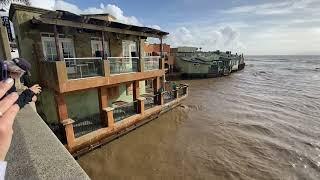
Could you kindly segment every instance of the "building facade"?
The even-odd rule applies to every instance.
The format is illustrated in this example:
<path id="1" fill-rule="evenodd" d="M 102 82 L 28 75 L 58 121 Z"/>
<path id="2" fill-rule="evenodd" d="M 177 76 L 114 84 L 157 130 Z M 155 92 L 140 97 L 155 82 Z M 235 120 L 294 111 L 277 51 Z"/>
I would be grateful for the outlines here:
<path id="1" fill-rule="evenodd" d="M 171 55 L 171 50 L 170 45 L 166 44 L 163 44 L 162 47 L 162 55 L 165 61 L 165 70 L 166 68 L 168 72 L 173 72 L 174 64 L 174 59 Z M 145 56 L 161 56 L 161 44 L 150 44 L 146 43 L 144 47 L 145 52 Z"/>
<path id="2" fill-rule="evenodd" d="M 102 143 L 103 139 L 116 135 L 132 126 L 142 122 L 153 114 L 162 112 L 165 106 L 173 107 L 179 103 L 181 99 L 185 98 L 187 93 L 187 86 L 182 87 L 179 99 L 178 92 L 167 92 L 163 90 L 165 77 L 164 59 L 156 56 L 144 56 L 145 40 L 149 37 L 161 39 L 169 33 L 150 28 L 124 24 L 116 22 L 114 18 L 108 14 L 78 15 L 65 11 L 52 11 L 20 5 L 11 5 L 9 15 L 14 27 L 19 52 L 20 56 L 29 60 L 32 65 L 32 81 L 44 87 L 42 94 L 38 99 L 37 111 L 47 123 L 59 123 L 64 126 L 67 148 L 72 154 L 84 148 L 90 148 L 94 144 Z M 146 81 L 152 81 L 152 88 L 146 87 Z"/>

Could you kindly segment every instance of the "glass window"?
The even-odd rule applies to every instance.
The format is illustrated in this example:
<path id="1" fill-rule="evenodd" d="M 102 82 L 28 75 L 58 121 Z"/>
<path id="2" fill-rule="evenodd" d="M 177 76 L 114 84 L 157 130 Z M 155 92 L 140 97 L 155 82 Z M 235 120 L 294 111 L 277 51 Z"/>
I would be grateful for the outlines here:
<path id="1" fill-rule="evenodd" d="M 137 50 L 136 42 L 134 41 L 127 40 L 123 40 L 122 42 L 123 56 L 126 57 L 138 57 Z"/>
<path id="2" fill-rule="evenodd" d="M 92 56 L 94 57 L 96 56 L 96 52 L 98 51 L 102 52 L 102 38 L 96 37 L 91 37 L 91 42 Z M 109 49 L 109 45 L 108 41 L 104 41 L 104 43 L 105 51 L 104 49 L 105 57 L 109 57 L 110 56 Z"/>
<path id="3" fill-rule="evenodd" d="M 53 38 L 49 38 L 50 37 L 46 38 L 42 38 L 43 51 L 45 60 L 48 61 L 55 61 L 57 58 L 57 54 L 56 49 L 55 42 Z"/>
<path id="4" fill-rule="evenodd" d="M 44 60 L 51 61 L 55 61 L 58 59 L 57 54 L 56 48 L 55 41 L 54 37 L 51 37 L 51 34 L 47 33 L 42 33 L 42 44 L 43 48 Z M 69 38 L 59 38 L 60 48 L 59 50 L 61 54 L 65 58 L 75 58 L 75 54 L 73 40 Z"/>
<path id="5" fill-rule="evenodd" d="M 66 58 L 74 58 L 74 50 L 73 43 L 70 41 L 63 41 L 62 43 L 61 41 L 61 46 L 63 54 L 63 57 Z"/>

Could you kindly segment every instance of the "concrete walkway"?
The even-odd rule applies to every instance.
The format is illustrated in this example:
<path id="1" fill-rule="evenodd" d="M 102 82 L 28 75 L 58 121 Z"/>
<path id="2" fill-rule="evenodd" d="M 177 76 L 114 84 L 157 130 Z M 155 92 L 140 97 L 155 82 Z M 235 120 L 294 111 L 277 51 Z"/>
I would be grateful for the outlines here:
<path id="1" fill-rule="evenodd" d="M 35 112 L 31 105 L 28 105 L 19 112 L 14 124 L 14 135 L 12 144 L 6 159 L 8 163 L 6 175 L 6 179 L 29 179 L 38 180 L 57 179 L 75 179 L 79 180 L 86 179 L 90 179 L 79 165 L 64 147 L 52 132 L 43 121 L 39 115 Z"/>

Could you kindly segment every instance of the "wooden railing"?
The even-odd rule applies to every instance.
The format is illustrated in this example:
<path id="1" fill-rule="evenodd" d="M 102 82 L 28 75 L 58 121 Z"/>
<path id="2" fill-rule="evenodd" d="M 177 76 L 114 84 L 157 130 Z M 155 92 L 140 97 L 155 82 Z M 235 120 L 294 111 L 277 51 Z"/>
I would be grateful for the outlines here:
<path id="1" fill-rule="evenodd" d="M 129 73 L 134 72 L 138 72 L 139 70 L 139 58 L 137 57 L 109 57 L 107 58 L 110 64 L 110 73 L 113 74 Z"/>
<path id="2" fill-rule="evenodd" d="M 64 58 L 64 60 L 66 64 L 68 79 L 75 79 L 92 77 L 99 76 L 103 76 L 103 62 L 101 57 L 90 57 L 88 58 Z"/>
<path id="3" fill-rule="evenodd" d="M 160 56 L 149 56 L 147 57 L 142 57 L 142 58 L 144 61 L 144 70 L 146 71 L 155 70 L 160 68 Z"/>
<path id="4" fill-rule="evenodd" d="M 40 64 L 40 79 L 42 84 L 46 87 L 52 88 L 56 91 L 61 93 L 81 90 L 110 85 L 123 83 L 138 80 L 144 80 L 156 77 L 160 77 L 164 75 L 164 59 L 160 59 L 159 68 L 155 68 L 151 70 L 144 70 L 144 64 L 140 64 L 145 60 L 140 61 L 139 59 L 132 57 L 128 68 L 123 65 L 119 64 L 114 61 L 121 59 L 121 58 L 108 58 L 108 60 L 101 60 L 89 58 L 67 58 L 63 61 L 42 61 Z M 75 69 L 76 65 L 81 65 L 81 69 Z"/>

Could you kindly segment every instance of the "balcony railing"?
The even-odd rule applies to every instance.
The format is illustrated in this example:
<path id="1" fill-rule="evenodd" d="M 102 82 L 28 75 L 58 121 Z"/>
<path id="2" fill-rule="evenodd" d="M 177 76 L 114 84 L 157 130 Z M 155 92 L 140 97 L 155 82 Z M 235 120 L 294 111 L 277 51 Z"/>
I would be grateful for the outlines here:
<path id="1" fill-rule="evenodd" d="M 92 77 L 99 76 L 103 76 L 103 63 L 102 58 L 90 57 L 88 58 L 64 58 L 65 64 L 66 62 L 67 73 L 68 79 L 74 79 Z"/>
<path id="2" fill-rule="evenodd" d="M 161 56 L 150 56 L 148 57 L 142 57 L 142 58 L 144 61 L 144 67 L 145 71 L 153 70 L 158 69 L 159 69 L 160 57 Z"/>
<path id="3" fill-rule="evenodd" d="M 189 86 L 181 86 L 177 89 L 178 93 L 178 97 L 181 97 L 186 95 L 187 93 L 187 87 Z"/>
<path id="4" fill-rule="evenodd" d="M 120 121 L 136 114 L 137 114 L 137 108 L 136 110 L 137 105 L 137 101 L 132 101 L 134 102 L 127 103 L 123 105 L 115 107 L 113 111 L 113 115 L 115 122 L 119 122 Z"/>
<path id="5" fill-rule="evenodd" d="M 139 68 L 138 69 L 139 63 L 139 58 L 137 57 L 109 57 L 108 59 L 110 63 L 110 73 L 113 74 L 129 73 L 132 72 L 138 72 Z"/>
<path id="6" fill-rule="evenodd" d="M 158 96 L 159 95 L 142 95 L 145 99 L 144 103 L 145 109 L 146 110 L 154 107 L 157 106 L 156 99 Z"/>
<path id="7" fill-rule="evenodd" d="M 175 92 L 173 91 L 165 91 L 163 94 L 164 103 L 168 103 L 176 99 L 175 94 Z"/>
<path id="8" fill-rule="evenodd" d="M 144 65 L 143 60 L 141 64 L 139 58 L 121 57 L 111 57 L 106 60 L 102 60 L 101 58 L 95 58 L 89 57 L 87 58 L 66 58 L 61 61 L 41 61 L 39 65 L 40 80 L 43 86 L 51 88 L 60 93 L 75 91 L 97 87 L 134 81 L 138 79 L 151 79 L 155 77 L 163 76 L 164 65 L 164 60 L 160 59 L 159 65 L 159 69 L 149 70 L 144 70 Z M 135 72 L 139 73 L 139 76 L 135 76 Z"/>

